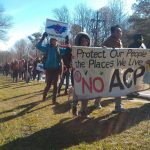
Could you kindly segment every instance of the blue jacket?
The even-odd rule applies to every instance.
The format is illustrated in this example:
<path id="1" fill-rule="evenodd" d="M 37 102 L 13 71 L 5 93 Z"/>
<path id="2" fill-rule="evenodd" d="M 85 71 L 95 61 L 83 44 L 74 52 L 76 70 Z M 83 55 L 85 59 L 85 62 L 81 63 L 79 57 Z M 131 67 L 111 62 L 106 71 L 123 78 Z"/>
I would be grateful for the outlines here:
<path id="1" fill-rule="evenodd" d="M 36 48 L 40 50 L 42 52 L 46 54 L 46 60 L 44 65 L 46 70 L 49 69 L 59 69 L 61 65 L 61 61 L 60 50 L 58 47 L 51 47 L 50 44 L 48 44 L 45 46 L 42 45 L 42 42 L 39 42 L 36 46 Z"/>

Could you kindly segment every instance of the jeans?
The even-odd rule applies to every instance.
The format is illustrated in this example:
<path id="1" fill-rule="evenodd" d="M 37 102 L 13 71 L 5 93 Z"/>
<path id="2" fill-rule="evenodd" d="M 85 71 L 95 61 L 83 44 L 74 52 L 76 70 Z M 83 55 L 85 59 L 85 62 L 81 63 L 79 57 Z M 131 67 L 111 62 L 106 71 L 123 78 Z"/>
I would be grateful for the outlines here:
<path id="1" fill-rule="evenodd" d="M 59 69 L 48 69 L 50 70 L 46 70 L 46 86 L 44 90 L 43 96 L 45 97 L 47 94 L 53 82 L 53 87 L 54 85 L 53 90 L 52 100 L 55 101 L 56 101 L 57 89 L 57 85 L 59 74 Z"/>
<path id="2" fill-rule="evenodd" d="M 65 91 L 66 93 L 69 85 L 69 74 L 70 76 L 69 68 L 67 68 L 67 70 L 63 72 L 63 74 L 60 81 L 58 88 L 58 93 L 60 93 L 61 88 L 64 82 L 65 77 L 66 79 Z"/>

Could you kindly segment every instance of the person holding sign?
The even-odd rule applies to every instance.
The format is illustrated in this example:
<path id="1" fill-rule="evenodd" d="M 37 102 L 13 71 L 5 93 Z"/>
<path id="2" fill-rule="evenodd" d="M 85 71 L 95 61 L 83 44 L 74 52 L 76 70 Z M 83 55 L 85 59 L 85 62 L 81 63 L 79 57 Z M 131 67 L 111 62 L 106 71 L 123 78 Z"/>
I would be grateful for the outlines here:
<path id="1" fill-rule="evenodd" d="M 111 29 L 111 36 L 106 39 L 102 45 L 103 47 L 116 48 L 123 48 L 122 41 L 121 42 L 122 32 L 121 27 L 118 25 L 114 25 L 116 26 L 112 26 Z M 121 97 L 116 97 L 117 100 L 115 102 L 115 109 L 114 113 L 116 113 L 124 111 L 123 105 L 121 103 Z"/>
<path id="2" fill-rule="evenodd" d="M 132 42 L 129 46 L 129 48 L 137 48 L 146 49 L 146 47 L 143 41 L 144 41 L 144 39 L 142 35 L 143 34 L 135 34 L 133 37 L 134 40 L 133 43 Z M 144 79 L 143 77 L 144 83 L 146 83 L 150 84 L 150 60 L 147 60 L 145 65 L 146 71 L 144 75 Z M 129 97 L 134 97 L 139 95 L 137 92 L 133 92 L 133 93 L 126 95 Z"/>
<path id="3" fill-rule="evenodd" d="M 144 40 L 142 35 L 140 34 L 135 34 L 133 37 L 133 41 L 134 39 L 133 43 L 130 44 L 128 48 L 139 48 L 146 49 L 146 47 L 144 43 L 143 44 L 143 40 Z M 135 97 L 139 95 L 137 92 L 134 92 L 127 95 L 128 98 L 133 97 Z"/>
<path id="4" fill-rule="evenodd" d="M 89 35 L 87 33 L 81 32 L 80 33 L 79 32 L 75 38 L 75 45 L 78 46 L 90 46 L 91 41 Z M 88 116 L 86 112 L 88 101 L 89 100 L 82 100 L 81 102 L 81 106 L 80 115 L 83 117 L 88 118 L 89 116 L 89 114 Z M 74 98 L 72 109 L 73 116 L 74 115 L 78 115 L 77 112 L 77 108 L 78 100 L 75 96 Z M 95 107 L 97 108 L 101 108 L 100 102 L 100 98 L 96 98 L 98 99 L 95 99 Z"/>
<path id="5" fill-rule="evenodd" d="M 139 48 L 146 49 L 146 47 L 144 43 L 143 42 L 144 38 L 143 38 L 142 34 L 135 34 L 133 38 L 134 40 L 134 42 L 129 45 L 129 48 Z"/>
<path id="6" fill-rule="evenodd" d="M 53 91 L 52 100 L 53 104 L 56 104 L 57 86 L 58 79 L 59 77 L 60 72 L 61 74 L 62 69 L 62 65 L 60 51 L 59 47 L 57 45 L 57 40 L 56 38 L 52 38 L 50 39 L 50 43 L 45 46 L 42 45 L 43 42 L 46 36 L 47 38 L 48 34 L 45 32 L 42 37 L 41 39 L 36 46 L 37 50 L 38 49 L 47 55 L 45 64 L 46 76 L 46 86 L 43 93 L 43 101 L 47 99 L 46 98 L 48 92 L 50 88 L 52 83 L 54 84 Z"/>
<path id="7" fill-rule="evenodd" d="M 62 53 L 61 53 L 64 66 L 63 72 L 62 74 L 58 88 L 58 94 L 60 94 L 60 91 L 65 79 L 66 79 L 65 90 L 64 94 L 66 95 L 68 94 L 67 92 L 69 85 L 69 80 L 71 65 L 71 55 L 72 57 L 71 51 L 72 51 L 71 47 L 69 43 L 69 39 L 67 35 L 65 38 L 65 45 L 60 45 L 61 47 Z"/>

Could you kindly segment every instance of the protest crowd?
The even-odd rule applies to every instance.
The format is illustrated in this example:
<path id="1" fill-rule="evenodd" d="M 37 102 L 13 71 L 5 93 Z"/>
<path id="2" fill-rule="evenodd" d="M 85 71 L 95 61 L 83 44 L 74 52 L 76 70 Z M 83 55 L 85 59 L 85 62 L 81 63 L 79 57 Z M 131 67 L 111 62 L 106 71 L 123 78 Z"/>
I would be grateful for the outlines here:
<path id="1" fill-rule="evenodd" d="M 58 44 L 58 39 L 54 37 L 51 37 L 49 43 L 43 46 L 43 40 L 49 35 L 44 31 L 42 38 L 38 42 L 36 46 L 37 49 L 42 52 L 43 56 L 30 59 L 13 60 L 12 62 L 7 62 L 0 67 L 4 76 L 10 75 L 13 82 L 24 81 L 28 83 L 32 80 L 36 80 L 39 82 L 45 74 L 45 78 L 44 80 L 46 85 L 43 92 L 43 96 L 42 100 L 44 101 L 48 100 L 47 98 L 48 92 L 53 84 L 53 89 L 52 102 L 55 106 L 57 103 L 57 97 L 60 93 L 62 87 L 65 81 L 64 95 L 68 95 L 69 98 L 72 93 L 73 97 L 70 102 L 71 107 L 73 116 L 79 116 L 83 117 L 88 118 L 87 110 L 88 100 L 81 100 L 77 98 L 74 88 L 74 69 L 72 66 L 72 45 L 70 45 L 68 36 L 66 36 L 64 45 Z M 105 40 L 101 46 L 105 49 L 110 48 L 124 48 L 121 39 L 122 35 L 122 31 L 120 25 L 116 25 L 111 27 L 111 35 Z M 88 34 L 84 32 L 79 32 L 76 36 L 74 40 L 74 46 L 91 47 L 91 39 Z M 136 48 L 147 49 L 143 41 L 143 36 L 140 34 L 135 34 L 133 38 L 134 42 L 130 44 L 128 48 Z M 80 50 L 78 54 L 80 56 L 84 59 L 84 57 L 99 58 L 105 58 L 105 50 L 100 53 L 94 53 L 94 50 L 90 53 L 86 53 Z M 124 111 L 126 111 L 122 104 L 121 97 L 116 97 L 114 113 L 118 113 Z M 99 97 L 94 100 L 95 109 L 102 109 L 101 102 L 101 97 Z M 81 102 L 81 109 L 78 113 L 78 104 L 80 100 Z M 113 64 L 109 63 L 104 65 L 108 67 Z M 137 55 L 135 52 L 128 55 Z M 103 68 L 104 64 L 101 64 L 101 68 Z M 129 96 L 135 96 L 134 93 Z M 148 60 L 147 62 L 149 65 L 150 63 Z M 141 55 L 145 55 L 142 52 Z"/>

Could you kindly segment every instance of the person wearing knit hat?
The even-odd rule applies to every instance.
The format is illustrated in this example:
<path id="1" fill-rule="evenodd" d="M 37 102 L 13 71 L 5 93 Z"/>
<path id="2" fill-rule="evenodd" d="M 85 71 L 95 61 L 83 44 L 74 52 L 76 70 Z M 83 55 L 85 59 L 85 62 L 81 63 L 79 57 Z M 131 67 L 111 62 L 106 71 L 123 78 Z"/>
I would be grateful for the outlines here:
<path id="1" fill-rule="evenodd" d="M 82 46 L 80 45 L 85 46 L 90 46 L 91 44 L 91 39 L 89 35 L 87 33 L 83 32 L 80 32 L 76 35 L 75 40 L 75 45 L 78 46 Z M 85 42 L 84 43 L 84 41 L 85 41 Z M 83 45 L 84 44 L 86 45 Z"/>
<path id="2" fill-rule="evenodd" d="M 91 44 L 91 39 L 89 35 L 87 33 L 83 32 L 79 32 L 75 38 L 75 42 L 74 40 L 76 46 L 90 46 Z M 86 112 L 88 101 L 89 100 L 82 100 L 81 102 L 81 106 L 80 115 L 83 117 L 88 118 L 89 116 L 89 114 L 88 116 Z M 73 115 L 78 115 L 77 112 L 77 105 L 79 100 L 78 99 L 74 99 L 73 103 L 72 110 Z M 97 108 L 101 108 L 100 102 L 100 98 L 96 98 L 98 99 L 95 99 L 95 107 Z"/>

